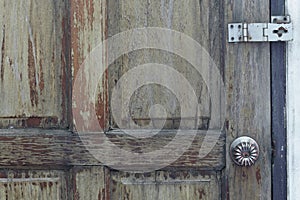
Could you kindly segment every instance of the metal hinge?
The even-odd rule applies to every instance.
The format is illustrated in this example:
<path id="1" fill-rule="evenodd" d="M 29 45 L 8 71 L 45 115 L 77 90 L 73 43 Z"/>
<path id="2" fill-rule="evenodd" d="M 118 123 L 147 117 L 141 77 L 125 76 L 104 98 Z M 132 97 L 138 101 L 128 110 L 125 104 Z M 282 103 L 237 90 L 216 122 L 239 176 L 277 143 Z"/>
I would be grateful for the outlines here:
<path id="1" fill-rule="evenodd" d="M 271 23 L 232 23 L 228 24 L 228 36 L 229 42 L 251 42 L 286 41 L 291 41 L 293 38 L 293 27 L 289 16 L 271 16 Z"/>

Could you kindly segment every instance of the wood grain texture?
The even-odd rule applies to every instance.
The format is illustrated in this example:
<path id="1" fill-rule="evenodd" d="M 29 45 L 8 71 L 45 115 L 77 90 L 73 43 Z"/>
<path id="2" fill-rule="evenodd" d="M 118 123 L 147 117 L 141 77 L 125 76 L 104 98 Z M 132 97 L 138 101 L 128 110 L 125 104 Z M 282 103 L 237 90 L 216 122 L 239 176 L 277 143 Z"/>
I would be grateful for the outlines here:
<path id="1" fill-rule="evenodd" d="M 67 123 L 68 103 L 67 105 L 68 91 L 67 83 L 68 73 L 68 57 L 66 53 L 67 30 L 68 16 L 66 1 L 50 1 L 46 0 L 36 1 L 32 0 L 28 1 L 17 1 L 1 0 L 0 5 L 1 12 L 0 23 L 1 30 L 0 33 L 0 94 L 0 127 L 6 127 L 10 125 L 18 127 L 25 125 L 32 127 L 66 127 Z M 39 118 L 31 124 L 29 118 Z M 53 121 L 45 120 L 52 117 Z"/>
<path id="2" fill-rule="evenodd" d="M 132 174 L 113 171 L 111 173 L 111 185 L 110 190 L 112 199 L 124 199 L 128 200 L 135 199 L 141 199 L 150 200 L 154 199 L 167 200 L 179 200 L 202 199 L 211 200 L 216 199 L 220 199 L 220 186 L 219 175 L 215 172 L 208 173 L 196 171 L 160 171 L 144 174 Z"/>
<path id="3" fill-rule="evenodd" d="M 18 200 L 22 199 L 31 200 L 64 200 L 68 199 L 68 194 L 67 185 L 68 175 L 63 171 L 56 171 L 54 170 L 48 171 L 18 170 L 0 170 L 0 200 Z"/>
<path id="4" fill-rule="evenodd" d="M 107 117 L 109 105 L 109 93 L 119 79 L 134 66 L 151 62 L 155 62 L 172 66 L 182 74 L 192 85 L 201 104 L 200 116 L 191 116 L 192 120 L 204 119 L 200 129 L 207 129 L 212 115 L 210 102 L 216 92 L 209 94 L 207 84 L 213 84 L 215 76 L 208 70 L 206 75 L 211 76 L 210 83 L 204 83 L 203 78 L 187 61 L 173 54 L 157 50 L 140 50 L 123 55 L 111 65 L 101 81 L 87 70 L 82 74 L 77 73 L 90 52 L 100 43 L 108 37 L 129 29 L 154 26 L 177 30 L 195 39 L 210 55 L 226 81 L 227 96 L 226 136 L 222 134 L 213 150 L 203 159 L 199 159 L 199 151 L 206 131 L 200 132 L 186 153 L 164 170 L 148 174 L 128 174 L 103 168 L 104 163 L 99 162 L 87 150 L 77 134 L 63 130 L 19 129 L 0 130 L 1 168 L 15 168 L 13 173 L 17 173 L 17 168 L 41 168 L 53 169 L 47 177 L 42 173 L 36 178 L 61 178 L 62 194 L 69 192 L 62 180 L 67 180 L 65 173 L 54 169 L 71 169 L 72 182 L 67 186 L 72 188 L 71 199 L 114 199 L 118 198 L 131 199 L 220 199 L 222 194 L 220 171 L 226 166 L 225 174 L 227 199 L 271 199 L 271 155 L 270 80 L 270 51 L 268 44 L 227 44 L 225 35 L 225 25 L 229 22 L 267 22 L 269 18 L 269 4 L 265 1 L 243 1 L 229 0 L 222 2 L 216 0 L 184 1 L 163 0 L 159 1 L 135 1 L 131 0 L 103 1 L 90 0 L 46 1 L 11 2 L 6 0 L 0 2 L 4 14 L 0 18 L 0 55 L 1 59 L 0 68 L 0 126 L 14 125 L 18 127 L 40 127 L 50 123 L 66 129 L 68 106 L 67 82 L 68 62 L 72 67 L 73 80 L 78 77 L 82 84 L 76 89 L 86 90 L 92 81 L 99 83 L 96 98 L 89 96 L 81 102 L 84 108 L 96 104 L 97 117 L 102 128 L 118 127 L 111 115 Z M 177 128 L 172 120 L 180 118 L 180 106 L 173 93 L 158 85 L 148 85 L 135 92 L 132 97 L 130 117 L 136 119 L 136 123 L 142 126 L 149 124 L 148 112 L 152 105 L 161 104 L 167 108 L 168 117 L 172 123 L 166 124 L 166 128 Z M 227 150 L 232 140 L 241 135 L 248 135 L 257 140 L 261 148 L 260 158 L 253 168 L 240 168 L 232 163 Z M 150 139 L 136 139 L 116 131 L 105 135 L 118 147 L 134 152 L 152 151 L 162 147 L 172 139 L 175 134 L 161 134 Z M 11 195 L 13 200 L 14 195 L 26 195 L 22 191 L 31 187 L 27 183 L 11 185 L 9 190 L 0 184 L 0 192 Z M 33 187 L 29 195 L 46 193 L 57 197 L 58 188 L 50 189 L 50 183 L 46 183 L 47 190 L 42 190 L 38 185 Z M 128 113 L 119 113 L 124 120 L 123 128 L 127 126 Z M 93 141 L 94 137 L 86 133 L 85 138 Z M 106 56 L 99 58 L 105 64 Z M 59 196 L 63 200 L 69 197 Z M 5 180 L 8 175 L 2 175 Z"/>
<path id="5" fill-rule="evenodd" d="M 33 130 L 28 129 L 24 130 L 1 130 L 0 137 L 1 156 L 0 165 L 2 167 L 25 167 L 48 168 L 64 168 L 76 165 L 82 166 L 89 165 L 103 165 L 88 152 L 78 135 L 66 131 L 42 130 Z M 181 156 L 178 160 L 170 165 L 170 167 L 186 167 L 212 170 L 214 169 L 219 170 L 224 167 L 224 151 L 225 139 L 224 135 L 221 135 L 219 140 L 210 153 L 206 157 L 199 159 L 199 149 L 206 134 L 203 133 L 196 136 L 194 141 L 186 153 Z M 110 141 L 117 147 L 134 152 L 151 151 L 161 148 L 169 142 L 176 135 L 168 133 L 167 135 L 162 134 L 158 139 L 155 137 L 151 139 L 141 140 L 135 140 L 131 137 L 123 134 L 118 134 L 117 133 L 107 135 Z M 84 138 L 86 140 L 90 138 L 91 141 L 95 141 L 95 136 L 86 134 Z M 120 158 L 115 162 L 118 163 L 125 158 Z M 101 150 L 101 146 L 97 147 Z"/>
<path id="6" fill-rule="evenodd" d="M 106 170 L 102 167 L 75 167 L 71 169 L 72 179 L 72 199 L 77 200 L 104 200 L 109 199 L 105 197 L 107 193 L 106 190 L 106 178 L 105 180 L 106 174 Z"/>
<path id="7" fill-rule="evenodd" d="M 108 9 L 110 10 L 108 14 L 108 35 L 112 36 L 120 32 L 136 28 L 153 27 L 159 27 L 174 30 L 191 37 L 196 41 L 207 51 L 218 68 L 221 68 L 222 62 L 222 33 L 217 31 L 221 27 L 219 11 L 220 5 L 219 1 L 194 1 L 190 0 L 186 1 L 131 1 L 119 0 L 108 3 Z M 168 52 L 156 49 L 142 49 L 125 54 L 115 61 L 109 68 L 109 86 L 110 100 L 113 100 L 111 96 L 112 89 L 115 87 L 120 78 L 133 68 L 146 63 L 158 63 L 173 67 L 177 71 L 190 83 L 198 99 L 200 110 L 198 116 L 188 116 L 190 121 L 195 121 L 200 118 L 199 128 L 202 129 L 208 126 L 208 122 L 211 116 L 210 98 L 215 98 L 213 94 L 209 94 L 208 89 L 209 82 L 205 83 L 200 73 L 186 60 L 178 55 Z M 159 113 L 150 113 L 152 118 L 158 117 L 152 125 L 149 115 L 152 106 L 159 104 L 165 108 L 166 114 L 166 122 L 163 128 L 177 128 L 178 124 L 171 122 L 181 117 L 179 97 L 174 94 L 167 85 L 151 84 L 146 84 L 137 90 L 132 94 L 129 109 L 123 108 L 124 112 L 119 113 L 122 123 L 118 125 L 112 117 L 110 121 L 112 127 L 118 127 L 130 129 L 130 124 L 128 119 L 132 118 L 139 126 L 144 127 L 149 125 L 153 128 L 157 128 L 156 124 L 163 123 L 164 119 L 159 119 Z M 177 90 L 186 90 L 180 83 L 173 87 Z M 168 44 L 168 48 L 172 50 L 174 41 L 171 40 L 165 43 Z M 215 78 L 211 70 L 205 72 L 212 75 L 209 81 L 213 82 Z M 146 78 L 142 76 L 152 76 L 142 73 L 140 77 L 133 77 L 142 80 Z M 126 98 L 127 91 L 121 91 L 121 97 Z M 166 80 L 171 80 L 170 74 L 166 74 Z"/>
<path id="8" fill-rule="evenodd" d="M 101 77 L 95 77 L 93 71 L 85 68 L 82 72 L 82 74 L 78 74 L 79 70 L 83 67 L 84 63 L 88 61 L 88 57 L 93 50 L 107 37 L 107 28 L 106 30 L 107 22 L 107 10 L 106 1 L 102 0 L 89 0 L 85 1 L 79 0 L 70 0 L 71 12 L 70 16 L 71 44 L 71 59 L 73 82 L 77 79 L 80 83 L 80 84 L 76 90 L 87 91 L 93 81 L 94 82 L 99 83 L 96 97 L 94 96 L 87 96 L 81 99 L 82 107 L 87 107 L 92 104 L 97 108 L 95 108 L 100 125 L 102 129 L 106 129 L 107 115 L 108 111 L 107 102 L 107 78 L 106 73 Z M 104 56 L 98 60 L 101 62 L 104 68 L 106 57 Z M 82 123 L 85 123 L 85 119 L 83 116 Z M 80 97 L 73 96 L 73 100 Z M 73 109 L 77 106 L 73 104 Z M 103 50 L 105 53 L 105 45 Z"/>
<path id="9" fill-rule="evenodd" d="M 256 164 L 252 167 L 244 168 L 236 166 L 232 161 L 227 153 L 226 171 L 227 181 L 227 199 L 271 199 L 271 130 L 270 83 L 270 45 L 266 43 L 257 43 L 249 44 L 245 43 L 237 44 L 232 44 L 226 43 L 226 58 L 225 73 L 227 93 L 227 150 L 229 150 L 229 146 L 232 141 L 239 136 L 247 135 L 255 139 L 258 143 L 260 147 L 260 157 Z M 269 1 L 244 1 L 228 0 L 225 5 L 226 11 L 225 24 L 232 22 L 269 22 Z"/>

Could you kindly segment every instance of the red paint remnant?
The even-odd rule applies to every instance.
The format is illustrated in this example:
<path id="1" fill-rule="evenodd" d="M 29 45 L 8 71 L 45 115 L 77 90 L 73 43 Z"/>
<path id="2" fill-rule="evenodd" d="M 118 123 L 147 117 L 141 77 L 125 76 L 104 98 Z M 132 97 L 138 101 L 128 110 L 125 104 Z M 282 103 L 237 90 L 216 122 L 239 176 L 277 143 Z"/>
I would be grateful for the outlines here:
<path id="1" fill-rule="evenodd" d="M 46 118 L 45 119 L 44 125 L 45 124 L 53 124 L 54 125 L 58 123 L 59 122 L 57 117 L 48 117 Z"/>
<path id="2" fill-rule="evenodd" d="M 227 132 L 229 129 L 229 120 L 226 120 L 225 125 Z"/>
<path id="3" fill-rule="evenodd" d="M 75 78 L 80 67 L 80 63 L 82 62 L 82 57 L 80 53 L 80 50 L 81 48 L 79 44 L 80 44 L 79 34 L 81 25 L 84 25 L 84 23 L 82 19 L 83 11 L 82 11 L 84 7 L 83 6 L 83 1 L 73 0 L 71 0 L 71 15 L 70 13 L 71 18 L 70 22 L 71 32 L 71 47 L 73 54 L 72 61 L 72 65 L 74 69 L 74 76 Z"/>
<path id="4" fill-rule="evenodd" d="M 104 73 L 103 81 L 102 85 L 103 85 L 104 106 L 104 113 L 103 118 L 104 126 L 107 125 L 108 127 L 104 127 L 104 128 L 108 128 L 109 127 L 109 90 L 108 91 L 109 83 L 108 84 L 109 76 L 109 71 L 107 68 Z M 106 39 L 108 32 L 107 33 L 108 27 L 108 22 L 107 17 L 106 10 L 103 11 L 103 6 L 101 6 L 101 14 L 106 17 L 101 18 L 105 20 L 105 25 L 103 26 L 102 20 L 101 22 L 102 36 L 101 34 L 102 40 Z M 105 55 L 102 62 L 103 62 L 105 66 L 108 66 L 108 63 L 106 58 L 108 57 L 108 50 L 106 49 L 104 49 Z M 106 4 L 104 7 L 106 8 Z M 106 48 L 108 47 L 103 47 Z"/>
<path id="5" fill-rule="evenodd" d="M 44 81 L 44 77 L 42 65 L 42 59 L 40 59 L 39 63 L 40 67 L 40 71 L 39 82 L 39 86 L 41 93 L 44 89 L 44 85 L 45 87 Z"/>
<path id="6" fill-rule="evenodd" d="M 41 182 L 40 185 L 41 190 L 46 189 L 47 189 L 47 183 L 45 182 Z"/>
<path id="7" fill-rule="evenodd" d="M 246 173 L 243 169 L 242 172 L 242 177 L 244 178 L 248 178 L 247 171 Z"/>
<path id="8" fill-rule="evenodd" d="M 54 116 L 35 116 L 27 117 L 19 116 L 15 116 L 13 117 L 1 118 L 0 122 L 0 126 L 2 127 L 6 127 L 7 128 L 12 124 L 14 128 L 29 128 L 27 127 L 34 128 L 38 127 L 41 128 L 57 128 L 60 121 L 59 121 L 58 117 Z"/>
<path id="9" fill-rule="evenodd" d="M 105 99 L 103 99 L 101 94 L 99 94 L 98 97 L 96 104 L 96 106 L 95 106 L 97 110 L 96 111 L 97 116 L 100 127 L 101 127 L 104 131 L 106 127 L 105 126 L 106 122 L 105 117 L 106 116 L 105 109 L 106 104 L 105 103 Z M 103 94 L 104 98 L 106 97 Z"/>
<path id="10" fill-rule="evenodd" d="M 54 63 L 55 61 L 55 52 L 53 50 L 52 55 L 51 62 Z"/>
<path id="11" fill-rule="evenodd" d="M 131 199 L 130 196 L 130 191 L 127 191 L 127 188 L 125 186 L 124 190 L 125 196 L 126 194 L 126 199 Z"/>
<path id="12" fill-rule="evenodd" d="M 104 200 L 104 197 L 105 191 L 102 187 L 102 190 L 100 187 L 98 194 L 98 200 Z"/>
<path id="13" fill-rule="evenodd" d="M 5 46 L 5 27 L 4 25 L 3 37 L 2 41 L 2 45 L 1 50 L 2 50 L 1 57 L 1 61 L 0 74 L 1 80 L 3 83 L 4 77 L 4 62 Z"/>
<path id="14" fill-rule="evenodd" d="M 79 192 L 77 190 L 74 194 L 74 200 L 79 200 L 80 199 L 79 194 Z"/>
<path id="15" fill-rule="evenodd" d="M 92 28 L 93 30 L 94 15 L 94 0 L 86 0 L 87 9 L 87 13 L 88 17 L 87 15 L 88 20 L 90 23 L 91 30 Z"/>
<path id="16" fill-rule="evenodd" d="M 64 123 L 67 125 L 71 122 L 70 117 L 71 119 L 68 109 L 68 105 L 71 105 L 70 98 L 71 100 L 71 92 L 69 88 L 70 88 L 71 84 L 71 71 L 69 61 L 70 63 L 70 47 L 68 41 L 70 40 L 69 33 L 69 29 L 68 16 L 64 16 L 62 19 L 62 24 L 61 24 L 63 31 L 62 40 L 61 38 L 62 46 L 62 51 L 61 55 L 62 67 L 61 74 L 62 91 L 62 101 L 61 106 L 63 115 L 62 116 L 62 123 Z"/>
<path id="17" fill-rule="evenodd" d="M 261 184 L 261 180 L 262 176 L 261 178 L 260 168 L 257 167 L 256 172 L 256 179 L 258 184 Z"/>
<path id="18" fill-rule="evenodd" d="M 58 122 L 58 118 L 56 117 L 31 117 L 29 118 L 25 120 L 24 119 L 24 124 L 25 126 L 30 128 L 37 127 L 50 127 L 55 126 Z"/>
<path id="19" fill-rule="evenodd" d="M 93 31 L 93 26 L 95 9 L 94 0 L 77 1 L 79 0 L 72 0 L 71 3 L 71 26 L 70 24 L 71 30 L 71 35 L 72 63 L 74 73 L 74 77 L 76 77 L 81 64 L 84 58 L 84 51 L 82 50 L 82 46 L 81 41 L 79 37 L 80 33 L 84 33 L 89 31 L 89 30 Z M 92 129 L 97 127 L 99 122 L 102 129 L 106 129 L 107 120 L 106 116 L 108 112 L 107 103 L 108 99 L 107 84 L 107 72 L 106 72 L 103 85 L 103 89 L 104 93 L 99 95 L 100 97 L 95 104 L 98 104 L 96 111 L 98 118 L 97 123 L 90 123 L 94 124 L 85 128 L 92 128 Z M 83 84 L 87 84 L 89 80 L 87 80 L 83 76 L 81 81 L 82 85 L 80 87 L 84 88 Z M 82 102 L 82 108 L 86 108 L 90 105 L 83 105 L 88 103 L 88 102 Z M 103 37 L 103 33 L 99 33 L 99 36 Z M 85 127 L 81 125 L 77 124 L 77 127 Z M 78 96 L 77 99 L 82 97 Z M 102 15 L 102 7 L 101 12 Z"/>
<path id="20" fill-rule="evenodd" d="M 36 89 L 36 74 L 34 58 L 33 45 L 30 39 L 28 39 L 28 75 L 30 86 L 30 93 L 31 105 L 33 106 L 38 104 L 38 95 Z"/>
<path id="21" fill-rule="evenodd" d="M 28 118 L 27 123 L 27 127 L 39 127 L 41 123 L 42 119 L 37 117 L 31 117 L 33 118 Z"/>
<path id="22" fill-rule="evenodd" d="M 0 178 L 7 178 L 7 175 L 4 173 L 0 173 Z"/>
<path id="23" fill-rule="evenodd" d="M 105 200 L 106 198 L 106 191 L 104 187 L 102 190 L 102 195 L 103 193 L 102 198 L 101 200 Z"/>
<path id="24" fill-rule="evenodd" d="M 205 189 L 198 189 L 199 193 L 199 197 L 200 199 L 204 198 L 206 194 L 204 190 Z"/>

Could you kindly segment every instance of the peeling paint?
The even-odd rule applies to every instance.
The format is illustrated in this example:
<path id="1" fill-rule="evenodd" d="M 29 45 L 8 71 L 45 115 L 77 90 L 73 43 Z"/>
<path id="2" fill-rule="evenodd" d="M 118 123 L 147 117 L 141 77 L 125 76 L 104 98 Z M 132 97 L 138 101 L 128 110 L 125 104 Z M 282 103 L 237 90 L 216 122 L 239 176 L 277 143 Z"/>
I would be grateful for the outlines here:
<path id="1" fill-rule="evenodd" d="M 102 13 L 105 11 L 106 2 L 104 1 L 84 0 L 86 1 L 72 0 L 71 3 L 71 25 L 72 29 L 71 34 L 71 52 L 72 74 L 73 78 L 80 78 L 82 83 L 79 89 L 82 90 L 86 90 L 90 86 L 89 82 L 99 82 L 99 84 L 96 99 L 92 96 L 88 98 L 82 98 L 82 104 L 81 108 L 85 108 L 79 112 L 81 112 L 83 117 L 82 121 L 83 125 L 88 118 L 88 113 L 86 113 L 86 108 L 89 108 L 91 105 L 96 104 L 96 108 L 95 108 L 100 125 L 104 130 L 107 123 L 106 115 L 107 111 L 107 76 L 103 77 L 101 81 L 99 81 L 99 77 L 95 77 L 94 74 L 90 74 L 88 71 L 84 71 L 84 76 L 78 75 L 77 73 L 82 63 L 86 60 L 84 60 L 95 47 L 99 45 L 105 37 L 106 31 L 106 13 Z M 101 62 L 105 63 L 105 58 L 101 58 Z M 74 98 L 80 98 L 79 96 Z"/>
<path id="2" fill-rule="evenodd" d="M 104 171 L 105 173 L 104 167 L 86 167 L 84 168 L 76 167 L 71 171 L 73 172 L 74 182 L 74 198 L 78 200 L 87 200 L 85 199 L 94 200 L 103 200 L 108 198 L 105 198 L 105 178 Z"/>
<path id="3" fill-rule="evenodd" d="M 38 103 L 38 97 L 36 85 L 37 85 L 36 78 L 35 61 L 34 56 L 34 52 L 32 40 L 28 40 L 28 74 L 30 90 L 30 95 L 31 103 L 32 107 L 36 106 Z"/>
<path id="4" fill-rule="evenodd" d="M 4 13 L 0 17 L 0 25 L 2 28 L 0 43 L 1 58 L 0 69 L 0 94 L 0 124 L 6 124 L 7 118 L 54 117 L 58 119 L 56 126 L 64 127 L 68 126 L 67 118 L 68 100 L 71 94 L 66 92 L 67 84 L 71 84 L 67 79 L 71 75 L 66 75 L 70 72 L 67 52 L 71 45 L 63 47 L 68 44 L 61 41 L 70 39 L 67 34 L 64 39 L 64 34 L 68 32 L 70 27 L 62 21 L 68 21 L 69 8 L 66 1 L 50 1 L 46 0 L 34 1 L 34 0 L 15 2 L 5 0 L 0 6 Z M 18 126 L 21 124 L 10 124 Z"/>
<path id="5" fill-rule="evenodd" d="M 204 75 L 198 73 L 195 67 L 179 56 L 156 49 L 144 49 L 129 53 L 116 60 L 114 64 L 110 65 L 108 80 L 109 84 L 108 89 L 110 97 L 114 87 L 120 78 L 129 70 L 136 66 L 147 63 L 159 63 L 171 66 L 187 79 L 194 90 L 199 102 L 199 112 L 193 116 L 185 116 L 185 119 L 181 118 L 181 106 L 176 96 L 167 87 L 155 84 L 147 84 L 135 91 L 130 100 L 129 108 L 119 108 L 125 112 L 118 113 L 120 120 L 120 124 L 116 124 L 115 120 L 111 117 L 110 126 L 114 128 L 122 127 L 128 129 L 132 127 L 128 122 L 130 118 L 138 125 L 142 128 L 146 127 L 157 128 L 176 129 L 180 123 L 193 122 L 197 124 L 198 118 L 203 119 L 208 119 L 207 124 L 199 122 L 199 127 L 194 127 L 199 129 L 207 128 L 211 114 L 211 109 L 210 100 L 217 97 L 210 96 L 207 86 L 212 83 L 204 83 L 203 78 Z M 140 28 L 146 26 L 167 28 L 178 31 L 190 36 L 201 44 L 204 49 L 209 49 L 214 42 L 218 43 L 220 38 L 218 34 L 214 32 L 210 33 L 202 28 L 203 23 L 208 23 L 204 17 L 202 20 L 202 15 L 209 14 L 209 5 L 204 12 L 200 12 L 201 8 L 199 2 L 191 1 L 176 1 L 172 0 L 148 1 L 123 0 L 108 4 L 109 14 L 108 31 L 111 36 L 120 32 L 135 28 Z M 151 108 L 159 103 L 165 110 L 166 117 L 157 118 L 151 121 L 149 116 Z M 217 66 L 219 65 L 222 52 L 214 49 L 210 53 Z M 167 44 L 171 50 L 173 47 L 174 42 L 170 37 Z M 185 90 L 179 83 L 175 88 L 179 91 Z M 143 76 L 147 77 L 149 75 L 141 73 L 138 77 L 143 80 Z M 128 91 L 124 90 L 119 92 L 125 95 Z M 216 38 L 215 41 L 210 43 L 211 38 Z M 166 73 L 164 77 L 170 76 Z M 212 82 L 214 78 L 210 75 Z M 114 12 L 118 7 L 119 11 Z M 212 73 L 209 69 L 207 73 Z M 201 38 L 198 36 L 202 33 Z"/>
<path id="6" fill-rule="evenodd" d="M 6 172 L 4 171 L 0 171 L 1 175 L 0 182 L 0 200 L 15 199 L 46 199 L 54 199 L 61 200 L 66 199 L 67 195 L 65 191 L 67 187 L 66 184 L 66 177 L 64 173 L 59 171 L 54 170 L 50 172 L 48 171 L 10 171 Z"/>
<path id="7" fill-rule="evenodd" d="M 145 176 L 145 174 L 140 174 L 137 178 L 137 174 L 131 173 L 116 172 L 114 171 L 111 172 L 111 179 L 112 177 L 110 188 L 112 199 L 125 199 L 129 200 L 134 199 L 204 199 L 206 200 L 219 199 L 220 189 L 220 185 L 218 182 L 218 178 L 215 174 L 205 175 L 207 174 L 201 175 L 195 171 L 196 173 L 193 175 L 189 172 L 182 170 L 177 170 L 175 178 L 171 178 L 168 171 L 158 171 L 153 173 L 149 176 Z M 135 184 L 124 184 L 122 180 L 129 180 Z M 182 175 L 187 173 L 189 175 L 187 180 L 183 179 Z M 209 176 L 211 180 L 201 182 L 201 180 L 205 180 Z"/>
<path id="8" fill-rule="evenodd" d="M 260 171 L 260 168 L 257 168 L 256 171 L 256 179 L 258 184 L 261 184 L 261 179 L 262 179 Z"/>

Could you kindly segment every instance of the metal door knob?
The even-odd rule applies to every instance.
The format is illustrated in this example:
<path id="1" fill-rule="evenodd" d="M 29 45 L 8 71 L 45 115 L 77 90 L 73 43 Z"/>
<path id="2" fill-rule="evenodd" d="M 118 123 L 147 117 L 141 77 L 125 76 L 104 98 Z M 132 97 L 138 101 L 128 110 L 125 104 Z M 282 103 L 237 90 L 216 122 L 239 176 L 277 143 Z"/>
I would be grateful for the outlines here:
<path id="1" fill-rule="evenodd" d="M 233 141 L 230 147 L 230 151 L 231 157 L 235 164 L 236 164 L 240 166 L 253 166 L 258 159 L 259 155 L 259 147 L 257 143 L 254 139 L 251 138 L 246 136 L 243 136 L 238 138 Z"/>

